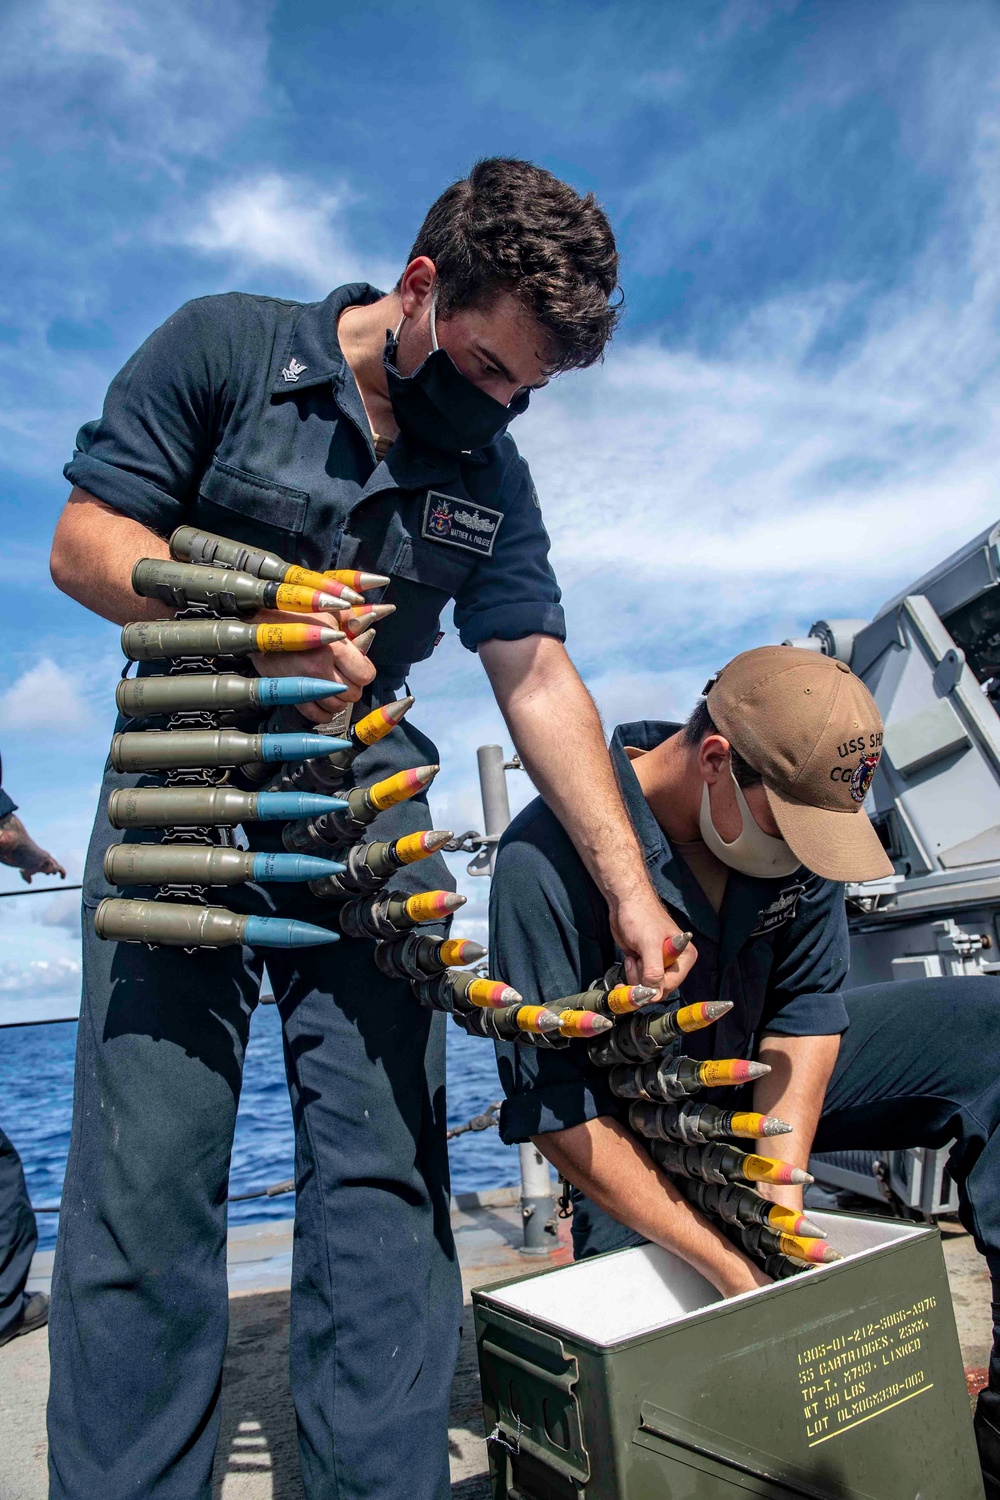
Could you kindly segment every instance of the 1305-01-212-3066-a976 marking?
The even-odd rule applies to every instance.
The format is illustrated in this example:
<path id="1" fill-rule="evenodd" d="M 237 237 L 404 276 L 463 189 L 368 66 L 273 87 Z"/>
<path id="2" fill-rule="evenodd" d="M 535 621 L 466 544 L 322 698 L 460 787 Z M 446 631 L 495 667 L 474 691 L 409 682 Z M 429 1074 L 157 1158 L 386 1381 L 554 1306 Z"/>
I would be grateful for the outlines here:
<path id="1" fill-rule="evenodd" d="M 817 1446 L 932 1389 L 920 1359 L 937 1306 L 937 1298 L 930 1295 L 909 1306 L 830 1336 L 823 1342 L 796 1352 L 797 1370 L 809 1448 Z"/>

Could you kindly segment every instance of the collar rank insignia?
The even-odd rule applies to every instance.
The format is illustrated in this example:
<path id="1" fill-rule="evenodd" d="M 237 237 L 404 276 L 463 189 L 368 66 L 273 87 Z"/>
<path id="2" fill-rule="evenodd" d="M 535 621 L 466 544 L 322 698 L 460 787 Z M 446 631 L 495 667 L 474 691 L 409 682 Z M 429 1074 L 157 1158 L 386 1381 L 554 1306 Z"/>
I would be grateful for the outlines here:
<path id="1" fill-rule="evenodd" d="M 286 367 L 281 370 L 281 376 L 286 383 L 294 383 L 298 381 L 302 373 L 309 367 L 299 362 L 293 356 Z"/>

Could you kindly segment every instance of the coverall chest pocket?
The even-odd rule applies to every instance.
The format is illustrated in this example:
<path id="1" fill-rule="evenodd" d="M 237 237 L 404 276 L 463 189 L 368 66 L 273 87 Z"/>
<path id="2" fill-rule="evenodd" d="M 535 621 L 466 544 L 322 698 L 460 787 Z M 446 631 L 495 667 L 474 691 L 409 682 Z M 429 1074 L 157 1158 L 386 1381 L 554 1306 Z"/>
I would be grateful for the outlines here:
<path id="1" fill-rule="evenodd" d="M 254 546 L 277 551 L 292 561 L 296 560 L 300 536 L 305 527 L 310 499 L 308 492 L 283 486 L 270 479 L 242 470 L 216 459 L 202 477 L 194 507 L 193 524 Z"/>
<path id="2" fill-rule="evenodd" d="M 377 571 L 388 574 L 391 580 L 383 599 L 396 606 L 396 613 L 382 623 L 371 657 L 376 666 L 400 662 L 410 663 L 425 659 L 431 654 L 440 626 L 441 615 L 475 570 L 477 559 L 470 555 L 450 555 L 450 549 L 397 530 L 395 535 L 387 539 L 376 565 Z"/>

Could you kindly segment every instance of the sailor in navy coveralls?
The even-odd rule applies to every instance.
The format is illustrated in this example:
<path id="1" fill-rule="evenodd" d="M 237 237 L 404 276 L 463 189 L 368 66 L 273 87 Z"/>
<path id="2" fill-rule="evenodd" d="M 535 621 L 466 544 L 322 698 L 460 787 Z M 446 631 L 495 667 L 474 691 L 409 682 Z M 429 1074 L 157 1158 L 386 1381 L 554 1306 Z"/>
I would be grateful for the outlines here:
<path id="1" fill-rule="evenodd" d="M 696 1058 L 757 1057 L 773 1068 L 742 1101 L 732 1089 L 710 1090 L 700 1097 L 720 1105 L 774 1113 L 795 1129 L 760 1143 L 762 1152 L 805 1166 L 811 1152 L 952 1146 L 947 1167 L 958 1185 L 960 1212 L 993 1276 L 994 1343 L 989 1387 L 979 1397 L 976 1428 L 988 1497 L 1000 1496 L 1000 980 L 988 975 L 845 987 L 850 957 L 843 880 L 876 878 L 888 864 L 860 807 L 878 763 L 882 724 L 865 688 L 842 663 L 788 647 L 745 652 L 726 668 L 686 725 L 646 720 L 620 725 L 610 746 L 630 818 L 660 897 L 693 933 L 700 957 L 683 985 L 683 1003 L 728 1000 L 734 1008 L 714 1026 L 686 1035 L 677 1050 Z M 573 1245 L 577 1259 L 654 1240 L 685 1257 L 726 1296 L 747 1291 L 769 1279 L 680 1196 L 628 1128 L 628 1105 L 609 1090 L 607 1069 L 594 1064 L 583 1041 L 558 1051 L 498 1043 L 499 1073 L 507 1096 L 500 1117 L 500 1135 L 509 1144 L 532 1139 L 573 1185 Z M 514 819 L 500 843 L 490 897 L 490 950 L 494 968 L 532 1004 L 583 991 L 620 957 L 598 893 L 563 829 L 541 798 Z M 829 684 L 854 683 L 855 702 L 814 722 L 815 740 L 803 731 L 803 710 L 773 685 L 780 675 L 799 680 L 800 702 L 818 706 Z M 757 1186 L 761 1193 L 800 1211 L 802 1188 Z M 746 693 L 719 697 L 730 677 L 741 671 Z"/>
<path id="2" fill-rule="evenodd" d="M 191 301 L 155 331 L 110 385 L 102 418 L 83 427 L 66 474 L 75 487 L 53 545 L 53 575 L 64 590 L 116 623 L 168 612 L 131 594 L 129 575 L 137 557 L 167 555 L 166 536 L 182 521 L 267 549 L 308 568 L 361 568 L 390 576 L 383 600 L 396 606 L 365 659 L 348 641 L 305 654 L 259 658 L 259 671 L 326 676 L 349 685 L 345 696 L 303 711 L 326 719 L 348 698 L 363 712 L 397 696 L 412 663 L 430 656 L 449 601 L 463 645 L 480 654 L 525 766 L 562 815 L 607 901 L 613 926 L 639 977 L 662 984 L 662 939 L 677 928 L 655 897 L 636 841 L 619 837 L 624 815 L 597 715 L 563 648 L 564 622 L 537 495 L 506 427 L 551 375 L 598 360 L 614 326 L 617 251 L 600 206 L 527 162 L 485 161 L 432 206 L 398 287 L 387 296 L 364 284 L 342 286 L 316 305 L 234 294 Z M 111 891 L 102 876 L 108 793 L 127 779 L 107 770 L 85 875 L 83 1000 L 72 1133 L 53 1286 L 49 1425 L 52 1495 L 61 1500 L 207 1499 L 219 1424 L 220 1375 L 227 1332 L 226 1208 L 229 1161 L 248 1028 L 259 990 L 262 960 L 248 949 L 193 953 L 98 942 L 92 934 L 92 910 Z M 268 973 L 281 1013 L 296 1134 L 296 1224 L 292 1294 L 291 1371 L 305 1492 L 314 1500 L 438 1500 L 449 1492 L 446 1419 L 462 1297 L 450 1227 L 445 1122 L 444 1017 L 421 1010 L 406 984 L 378 974 L 369 944 L 343 939 L 332 949 L 268 950 Z M 405 724 L 354 763 L 358 783 L 437 758 L 432 743 Z M 331 923 L 331 908 L 300 887 L 227 891 L 228 905 Z M 379 816 L 371 832 L 378 839 L 432 826 L 426 803 L 415 799 Z M 438 857 L 408 870 L 408 889 L 450 886 Z M 253 848 L 276 847 L 274 824 L 246 829 Z M 576 755 L 566 767 L 559 726 L 572 723 Z"/>

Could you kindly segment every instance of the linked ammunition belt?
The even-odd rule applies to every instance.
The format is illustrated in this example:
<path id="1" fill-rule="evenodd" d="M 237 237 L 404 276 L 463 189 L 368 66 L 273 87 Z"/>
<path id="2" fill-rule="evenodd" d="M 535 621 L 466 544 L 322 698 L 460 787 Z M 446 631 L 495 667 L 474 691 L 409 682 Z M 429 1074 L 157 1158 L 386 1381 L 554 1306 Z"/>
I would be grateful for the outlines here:
<path id="1" fill-rule="evenodd" d="M 129 659 L 167 661 L 165 675 L 121 681 L 115 697 L 121 713 L 153 724 L 114 736 L 111 761 L 120 771 L 164 772 L 164 784 L 115 790 L 106 811 L 113 828 L 162 830 L 158 842 L 121 842 L 106 852 L 103 873 L 110 884 L 139 894 L 107 898 L 94 913 L 95 931 L 104 939 L 197 949 L 236 944 L 285 948 L 348 941 L 375 942 L 374 961 L 386 978 L 407 980 L 420 1004 L 449 1013 L 469 1035 L 544 1048 L 587 1045 L 592 1063 L 607 1068 L 610 1089 L 628 1105 L 628 1126 L 687 1201 L 772 1277 L 789 1276 L 839 1257 L 805 1215 L 768 1201 L 754 1184 L 796 1185 L 812 1180 L 799 1168 L 736 1144 L 779 1136 L 792 1128 L 771 1116 L 699 1100 L 701 1092 L 743 1085 L 769 1072 L 764 1064 L 742 1059 L 695 1061 L 680 1052 L 686 1034 L 714 1024 L 732 1007 L 726 1002 L 660 1004 L 657 990 L 627 983 L 617 968 L 579 994 L 530 1005 L 512 987 L 480 970 L 486 950 L 474 941 L 422 931 L 430 924 L 447 924 L 466 898 L 444 890 L 407 895 L 390 885 L 397 872 L 438 852 L 453 836 L 435 829 L 384 842 L 367 837 L 377 814 L 425 790 L 439 767 L 414 767 L 366 786 L 346 787 L 356 756 L 394 730 L 412 705 L 412 697 L 391 702 L 351 725 L 349 708 L 317 727 L 296 712 L 301 705 L 335 700 L 344 687 L 324 677 L 243 675 L 239 667 L 249 656 L 315 650 L 350 638 L 361 644 L 393 606 L 365 604 L 364 591 L 388 584 L 383 576 L 351 571 L 319 573 L 296 567 L 276 555 L 187 526 L 171 536 L 171 559 L 142 559 L 132 572 L 135 593 L 176 606 L 175 619 L 130 623 L 122 629 L 122 649 Z M 314 896 L 331 900 L 329 924 L 238 914 L 212 901 L 211 890 L 246 882 L 308 882 Z M 282 824 L 282 851 L 262 853 L 235 848 L 230 829 L 255 820 Z M 288 619 L 259 624 L 245 617 L 262 608 L 321 614 L 335 624 Z M 680 955 L 691 934 L 669 940 L 671 959 Z"/>

